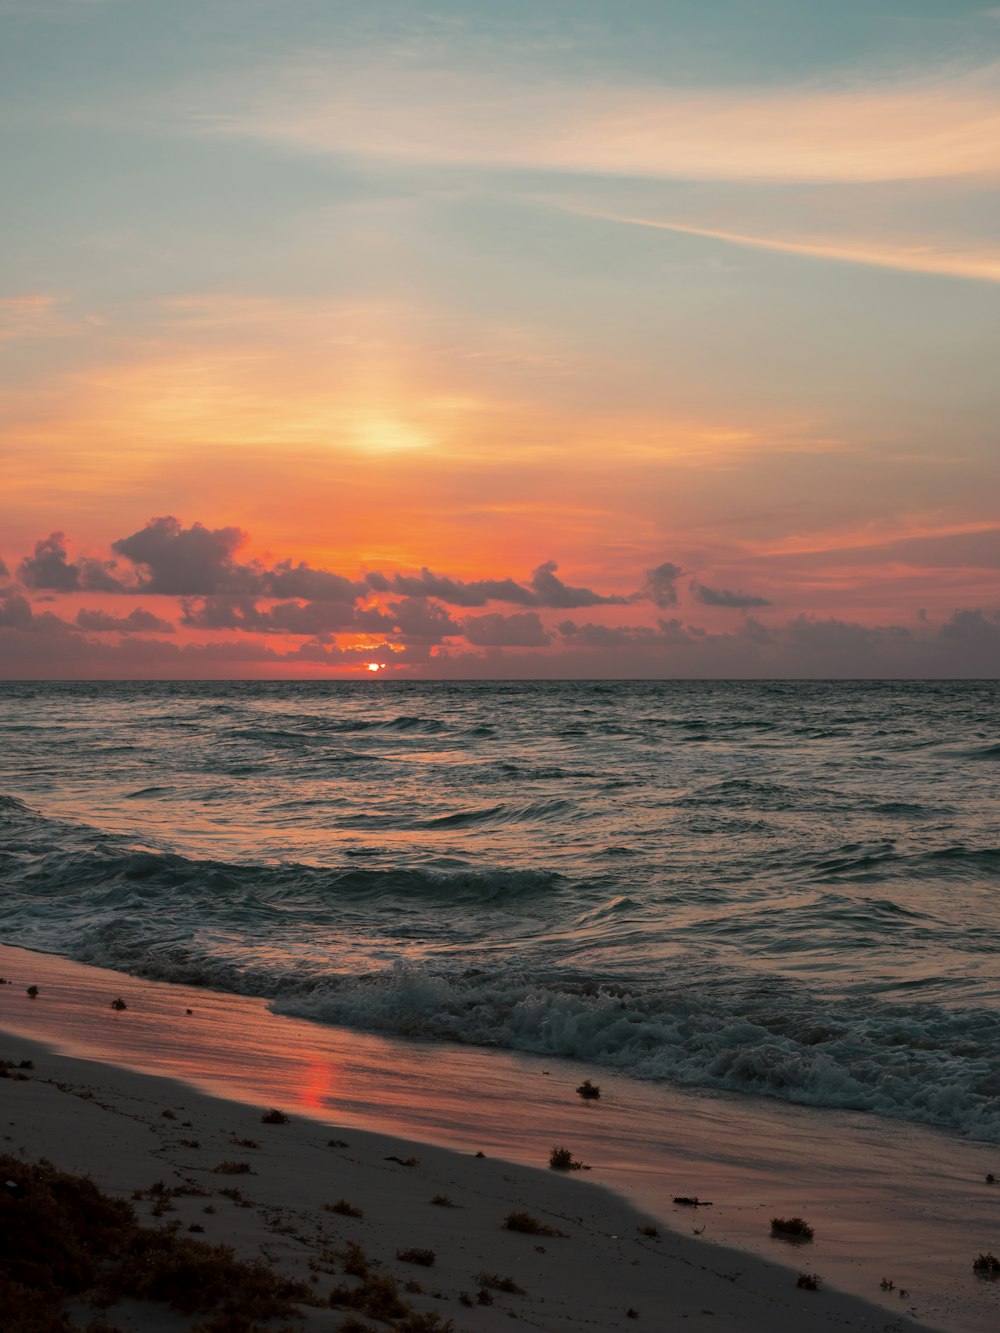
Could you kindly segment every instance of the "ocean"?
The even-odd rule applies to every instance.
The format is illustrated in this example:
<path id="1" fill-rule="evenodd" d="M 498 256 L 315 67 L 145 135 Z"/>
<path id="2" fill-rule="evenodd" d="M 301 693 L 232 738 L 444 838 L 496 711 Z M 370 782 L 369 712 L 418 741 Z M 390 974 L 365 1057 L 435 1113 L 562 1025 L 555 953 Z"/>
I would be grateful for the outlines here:
<path id="1" fill-rule="evenodd" d="M 275 1011 L 341 1027 L 579 1059 L 635 1079 L 877 1113 L 1000 1143 L 1000 704 L 996 682 L 492 682 L 368 682 L 18 683 L 0 686 L 0 911 L 4 942 L 152 978 L 265 997 Z"/>

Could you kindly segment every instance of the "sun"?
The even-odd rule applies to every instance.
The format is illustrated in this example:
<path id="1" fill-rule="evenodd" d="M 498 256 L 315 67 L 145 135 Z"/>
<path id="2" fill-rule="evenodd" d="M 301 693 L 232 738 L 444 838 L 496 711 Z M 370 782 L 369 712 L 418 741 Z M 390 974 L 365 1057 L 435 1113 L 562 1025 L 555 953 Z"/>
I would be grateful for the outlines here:
<path id="1" fill-rule="evenodd" d="M 366 668 L 370 672 L 376 673 L 385 668 L 383 663 L 373 661 L 366 664 Z"/>

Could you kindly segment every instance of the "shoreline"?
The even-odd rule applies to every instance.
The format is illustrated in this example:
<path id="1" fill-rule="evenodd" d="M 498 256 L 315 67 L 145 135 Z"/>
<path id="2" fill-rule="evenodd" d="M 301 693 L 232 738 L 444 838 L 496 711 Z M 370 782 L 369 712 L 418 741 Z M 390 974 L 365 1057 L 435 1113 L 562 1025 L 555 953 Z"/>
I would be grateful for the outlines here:
<path id="1" fill-rule="evenodd" d="M 742 1106 L 736 1098 L 705 1098 L 666 1092 L 589 1069 L 606 1091 L 600 1104 L 589 1106 L 573 1094 L 579 1064 L 396 1042 L 273 1016 L 262 1001 L 140 980 L 47 955 L 2 947 L 0 973 L 17 984 L 0 988 L 1 1055 L 10 1060 L 27 1039 L 56 1045 L 57 1053 L 42 1048 L 32 1080 L 0 1085 L 22 1099 L 28 1089 L 52 1103 L 47 1110 L 18 1115 L 25 1150 L 73 1171 L 64 1151 L 84 1152 L 67 1123 L 65 1099 L 44 1077 L 96 1086 L 95 1102 L 121 1108 L 124 1081 L 147 1109 L 146 1145 L 173 1128 L 150 1108 L 167 1097 L 197 1105 L 211 1124 L 241 1121 L 269 1152 L 275 1135 L 261 1139 L 260 1110 L 274 1104 L 292 1116 L 292 1131 L 280 1141 L 302 1140 L 297 1161 L 281 1165 L 300 1196 L 316 1190 L 306 1161 L 325 1125 L 404 1160 L 434 1161 L 446 1194 L 469 1196 L 463 1212 L 419 1206 L 411 1231 L 444 1228 L 439 1264 L 457 1241 L 445 1225 L 460 1215 L 463 1246 L 477 1240 L 488 1257 L 528 1238 L 507 1236 L 491 1212 L 474 1236 L 468 1224 L 482 1213 L 484 1180 L 508 1188 L 507 1206 L 567 1219 L 588 1209 L 587 1233 L 543 1248 L 587 1258 L 561 1298 L 552 1272 L 533 1273 L 525 1290 L 547 1292 L 544 1329 L 658 1327 L 647 1312 L 687 1303 L 685 1327 L 765 1329 L 840 1327 L 975 1330 L 996 1326 L 998 1285 L 975 1281 L 970 1262 L 979 1249 L 997 1248 L 997 1229 L 970 1216 L 978 1199 L 995 1217 L 1000 1198 L 972 1176 L 972 1161 L 996 1163 L 996 1150 L 858 1116 L 817 1117 L 799 1108 Z M 952 1288 L 932 1290 L 920 1273 L 936 1260 L 905 1218 L 892 1218 L 891 1246 L 915 1265 L 916 1284 L 896 1265 L 893 1292 L 878 1292 L 879 1236 L 885 1241 L 886 1215 L 867 1176 L 889 1169 L 872 1156 L 895 1146 L 920 1160 L 921 1177 L 908 1183 L 912 1193 L 925 1181 L 963 1237 Z M 840 1192 L 799 1177 L 780 1159 L 781 1140 L 812 1121 L 863 1135 L 855 1150 L 869 1153 L 841 1171 Z M 373 1147 L 338 1194 L 365 1196 L 366 1228 L 409 1172 L 393 1164 L 393 1186 Z M 796 1250 L 769 1239 L 767 1221 L 773 1215 L 804 1215 L 818 1227 L 816 1243 Z M 563 1143 L 595 1169 L 569 1179 L 543 1167 L 552 1143 Z M 460 1329 L 492 1329 L 492 1312 L 434 1305 Z M 626 1302 L 641 1312 L 638 1324 L 608 1303 L 608 1293 L 621 1289 L 623 1270 L 645 1295 Z M 108 1175 L 107 1149 L 98 1129 L 81 1160 L 101 1185 Z M 948 1172 L 969 1170 L 967 1207 L 948 1195 Z M 380 1223 L 386 1265 L 398 1273 L 394 1246 L 427 1243 L 389 1235 Z M 817 1294 L 795 1289 L 796 1273 L 817 1271 L 826 1281 Z M 673 1194 L 699 1195 L 714 1206 L 695 1210 L 673 1206 Z M 720 1243 L 749 1229 L 760 1236 L 760 1250 Z M 312 1229 L 331 1218 L 322 1212 L 323 1196 L 304 1206 Z M 651 1216 L 662 1232 L 654 1242 L 636 1232 Z M 292 1206 L 276 1185 L 265 1208 Z M 23 995 L 29 972 L 42 991 L 35 1002 Z M 686 1297 L 677 1295 L 697 1272 L 703 1285 Z M 111 1011 L 112 990 L 129 1005 L 122 1014 Z M 948 1149 L 937 1162 L 927 1158 L 927 1143 Z M 864 1190 L 860 1214 L 849 1206 Z M 175 1169 L 199 1168 L 179 1158 Z M 771 1196 L 759 1198 L 768 1177 Z"/>
<path id="2" fill-rule="evenodd" d="M 184 1192 L 170 1200 L 168 1221 L 199 1229 L 199 1241 L 230 1244 L 243 1261 L 264 1257 L 271 1269 L 312 1284 L 320 1299 L 343 1280 L 343 1251 L 353 1241 L 403 1288 L 415 1279 L 422 1290 L 405 1296 L 417 1311 L 453 1321 L 456 1333 L 490 1333 L 508 1327 L 512 1315 L 526 1327 L 552 1333 L 584 1328 L 600 1333 L 633 1328 L 659 1331 L 676 1320 L 692 1330 L 729 1329 L 781 1333 L 804 1329 L 882 1329 L 885 1313 L 837 1291 L 799 1292 L 792 1271 L 665 1232 L 650 1238 L 637 1230 L 650 1221 L 608 1191 L 584 1181 L 355 1129 L 330 1139 L 332 1126 L 292 1116 L 284 1125 L 262 1125 L 262 1108 L 216 1099 L 171 1080 L 51 1053 L 41 1044 L 3 1036 L 4 1057 L 30 1058 L 35 1066 L 22 1080 L 4 1080 L 4 1149 L 92 1178 L 103 1191 L 127 1200 L 146 1193 L 134 1206 L 143 1225 L 156 1225 L 164 1189 L 149 1192 L 152 1181 Z M 126 1333 L 189 1328 L 191 1324 L 162 1310 L 128 1305 L 105 1315 Z M 525 1294 L 491 1293 L 493 1306 L 465 1306 L 461 1294 L 477 1298 L 477 1275 L 485 1272 L 511 1279 Z M 554 1239 L 506 1231 L 501 1220 L 512 1212 L 526 1211 L 542 1225 L 563 1233 Z M 302 1329 L 330 1330 L 351 1312 L 303 1308 Z M 393 1256 L 412 1247 L 433 1251 L 434 1267 L 412 1265 Z M 912 1333 L 931 1329 L 904 1316 L 891 1326 Z M 364 1216 L 330 1214 L 333 1201 L 347 1203 Z M 239 1175 L 216 1174 L 226 1163 L 250 1168 Z M 455 1206 L 435 1206 L 430 1201 L 443 1195 Z M 395 1328 L 392 1320 L 371 1328 Z"/>

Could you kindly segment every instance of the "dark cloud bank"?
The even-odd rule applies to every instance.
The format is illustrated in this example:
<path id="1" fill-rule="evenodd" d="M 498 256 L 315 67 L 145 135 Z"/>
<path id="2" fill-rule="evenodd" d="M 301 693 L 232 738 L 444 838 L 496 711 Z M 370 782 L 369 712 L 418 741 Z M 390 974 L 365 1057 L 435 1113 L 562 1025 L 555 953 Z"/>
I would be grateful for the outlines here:
<path id="1" fill-rule="evenodd" d="M 749 613 L 772 603 L 754 592 L 707 586 L 671 560 L 654 567 L 635 591 L 603 593 L 565 583 L 551 559 L 536 566 L 529 580 L 507 576 L 465 581 L 423 568 L 417 573 L 369 571 L 356 578 L 288 559 L 268 564 L 239 558 L 248 536 L 238 527 L 183 526 L 176 518 L 161 517 L 110 545 L 110 556 L 71 555 L 61 530 L 39 540 L 13 571 L 0 559 L 0 674 L 4 677 L 176 677 L 311 674 L 381 662 L 422 676 L 541 677 L 996 677 L 1000 663 L 1000 612 L 965 608 L 936 626 L 925 617 L 908 626 L 872 626 L 804 616 L 767 625 Z M 701 606 L 732 613 L 726 630 L 705 629 L 678 614 L 623 626 L 619 609 L 608 624 L 590 617 L 603 608 L 679 608 L 684 577 L 693 615 Z M 119 614 L 107 597 L 164 598 L 156 612 L 138 604 Z M 84 594 L 101 594 L 103 607 L 78 606 Z M 365 646 L 343 646 L 337 636 L 367 637 Z M 67 616 L 48 608 L 69 600 Z"/>

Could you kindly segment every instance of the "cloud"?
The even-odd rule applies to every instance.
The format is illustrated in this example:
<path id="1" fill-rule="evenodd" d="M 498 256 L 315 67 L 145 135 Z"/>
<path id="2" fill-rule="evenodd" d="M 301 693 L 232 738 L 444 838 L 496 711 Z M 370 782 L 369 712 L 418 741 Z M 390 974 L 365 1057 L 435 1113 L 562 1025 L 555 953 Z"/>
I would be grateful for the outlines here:
<path id="1" fill-rule="evenodd" d="M 607 626 L 590 622 L 580 625 L 572 621 L 566 621 L 558 626 L 560 633 L 574 644 L 591 648 L 609 648 L 683 646 L 693 642 L 693 637 L 705 633 L 696 627 L 686 627 L 677 619 L 664 620 L 660 618 L 657 623 L 658 628 L 647 626 Z"/>
<path id="2" fill-rule="evenodd" d="M 497 613 L 466 617 L 462 622 L 462 630 L 468 642 L 474 646 L 485 647 L 543 647 L 549 643 L 552 637 L 535 612 L 522 612 L 507 616 Z"/>
<path id="3" fill-rule="evenodd" d="M 49 635 L 69 636 L 74 628 L 60 618 L 49 612 L 35 614 L 32 605 L 21 593 L 11 592 L 0 600 L 0 629 L 19 631 L 23 633 Z"/>
<path id="4" fill-rule="evenodd" d="M 8 578 L 10 574 L 8 566 L 2 558 L 0 558 L 0 578 Z"/>
<path id="5" fill-rule="evenodd" d="M 754 235 L 669 221 L 632 216 L 597 209 L 573 208 L 574 213 L 603 220 L 719 241 L 728 244 L 797 256 L 912 272 L 918 272 L 960 278 L 1000 282 L 1000 249 L 948 247 L 945 242 L 910 244 L 898 240 L 886 241 L 824 237 L 803 238 Z"/>
<path id="6" fill-rule="evenodd" d="M 395 574 L 390 577 L 378 571 L 369 572 L 365 577 L 368 587 L 377 592 L 397 593 L 414 597 L 435 597 L 453 606 L 480 607 L 492 601 L 534 606 L 537 599 L 536 594 L 510 578 L 464 581 L 436 574 L 425 567 L 416 575 Z"/>
<path id="7" fill-rule="evenodd" d="M 547 561 L 540 565 L 533 571 L 532 582 L 538 606 L 564 609 L 600 605 L 624 605 L 628 599 L 618 595 L 603 596 L 584 588 L 574 588 L 565 584 L 556 576 L 557 564 L 553 561 Z"/>
<path id="8" fill-rule="evenodd" d="M 74 330 L 73 322 L 60 313 L 61 299 L 51 294 L 34 293 L 24 295 L 0 298 L 0 342 L 65 336 Z"/>
<path id="9" fill-rule="evenodd" d="M 515 67 L 444 68 L 403 58 L 376 60 L 343 52 L 286 70 L 272 70 L 264 93 L 259 79 L 217 84 L 193 94 L 196 132 L 256 138 L 304 151 L 373 157 L 420 164 L 685 180 L 859 182 L 934 179 L 995 174 L 1000 168 L 1000 115 L 996 95 L 1000 63 L 837 84 L 692 90 L 651 83 L 529 78 Z"/>
<path id="10" fill-rule="evenodd" d="M 649 644 L 655 637 L 655 631 L 649 626 L 606 626 L 589 622 L 581 626 L 573 621 L 564 621 L 557 627 L 561 635 L 575 644 L 595 648 L 618 648 L 630 646 L 640 643 Z"/>
<path id="11" fill-rule="evenodd" d="M 431 643 L 441 643 L 445 638 L 460 636 L 463 631 L 462 626 L 456 623 L 442 606 L 422 598 L 408 598 L 390 605 L 387 609 L 387 616 L 393 630 L 409 641 L 416 640 Z"/>
<path id="12" fill-rule="evenodd" d="M 649 600 L 662 609 L 675 605 L 678 599 L 677 580 L 684 572 L 682 568 L 670 562 L 664 562 L 655 568 L 647 571 L 642 586 L 629 599 L 630 601 Z"/>
<path id="13" fill-rule="evenodd" d="M 306 635 L 328 635 L 336 631 L 355 627 L 355 610 L 353 601 L 284 601 L 262 609 L 253 596 L 237 597 L 214 595 L 205 598 L 201 603 L 185 599 L 182 605 L 182 624 L 189 628 L 212 630 L 237 630 L 248 633 Z"/>
<path id="14" fill-rule="evenodd" d="M 252 592 L 261 590 L 262 576 L 259 567 L 238 565 L 233 559 L 234 553 L 246 542 L 246 535 L 240 528 L 228 527 L 211 530 L 197 522 L 185 530 L 174 516 L 154 518 L 142 529 L 128 537 L 112 543 L 112 549 L 141 569 L 140 590 L 145 592 L 178 595 Z"/>
<path id="15" fill-rule="evenodd" d="M 1000 612 L 989 616 L 978 610 L 959 610 L 953 613 L 952 617 L 940 627 L 939 634 L 943 639 L 966 643 L 973 646 L 1000 650 Z"/>
<path id="16" fill-rule="evenodd" d="M 851 545 L 832 542 L 825 546 L 774 551 L 762 557 L 769 562 L 788 562 L 800 567 L 815 565 L 842 568 L 853 565 L 894 564 L 917 568 L 1000 569 L 1000 526 L 978 526 L 958 530 L 920 532 L 905 536 L 889 535 L 882 541 L 872 541 L 869 533 Z"/>
<path id="17" fill-rule="evenodd" d="M 82 608 L 77 612 L 76 625 L 83 630 L 97 632 L 137 633 L 142 632 L 165 633 L 175 633 L 174 625 L 150 612 L 140 608 L 133 609 L 127 616 L 114 616 L 98 609 L 89 610 Z"/>
<path id="18" fill-rule="evenodd" d="M 25 629 L 29 627 L 33 618 L 32 606 L 23 595 L 16 593 L 9 593 L 0 603 L 0 627 L 8 628 Z"/>
<path id="19" fill-rule="evenodd" d="M 852 622 L 846 622 L 834 617 L 820 619 L 800 614 L 785 625 L 785 638 L 790 645 L 807 647 L 812 650 L 820 650 L 832 657 L 846 652 L 863 653 L 875 645 L 891 640 L 899 641 L 913 639 L 910 628 L 899 626 L 870 626 Z"/>
<path id="20" fill-rule="evenodd" d="M 294 565 L 289 559 L 277 564 L 262 576 L 262 590 L 278 597 L 328 601 L 352 601 L 366 592 L 366 583 L 359 581 L 353 581 L 330 571 L 314 568 L 302 562 Z"/>
<path id="21" fill-rule="evenodd" d="M 261 618 L 254 597 L 239 598 L 222 595 L 207 596 L 200 604 L 194 600 L 183 599 L 181 623 L 188 628 L 211 630 L 226 629 L 238 629 L 256 632 L 261 626 Z"/>
<path id="22" fill-rule="evenodd" d="M 709 606 L 731 608 L 741 608 L 758 607 L 771 605 L 769 599 L 742 592 L 725 589 L 717 589 L 692 581 L 690 586 L 692 594 L 697 601 Z"/>
<path id="23" fill-rule="evenodd" d="M 82 556 L 74 563 L 69 563 L 65 533 L 56 531 L 35 543 L 33 555 L 23 559 L 18 567 L 18 576 L 25 587 L 56 592 L 70 592 L 80 590 L 121 593 L 138 591 L 137 584 L 121 579 L 117 572 L 117 562 Z"/>
<path id="24" fill-rule="evenodd" d="M 369 572 L 366 576 L 368 587 L 377 592 L 393 592 L 415 597 L 434 597 L 453 606 L 478 607 L 496 601 L 519 605 L 558 608 L 624 603 L 627 599 L 616 595 L 605 596 L 584 588 L 574 588 L 565 584 L 556 576 L 557 564 L 553 561 L 545 561 L 534 570 L 529 588 L 511 578 L 479 580 L 466 582 L 437 574 L 424 567 L 418 575 L 395 574 L 390 577 L 378 571 Z"/>
<path id="25" fill-rule="evenodd" d="M 46 538 L 36 541 L 33 555 L 22 560 L 18 568 L 19 578 L 26 587 L 59 591 L 72 591 L 81 587 L 78 565 L 68 563 L 65 534 L 61 531 L 54 531 Z"/>

